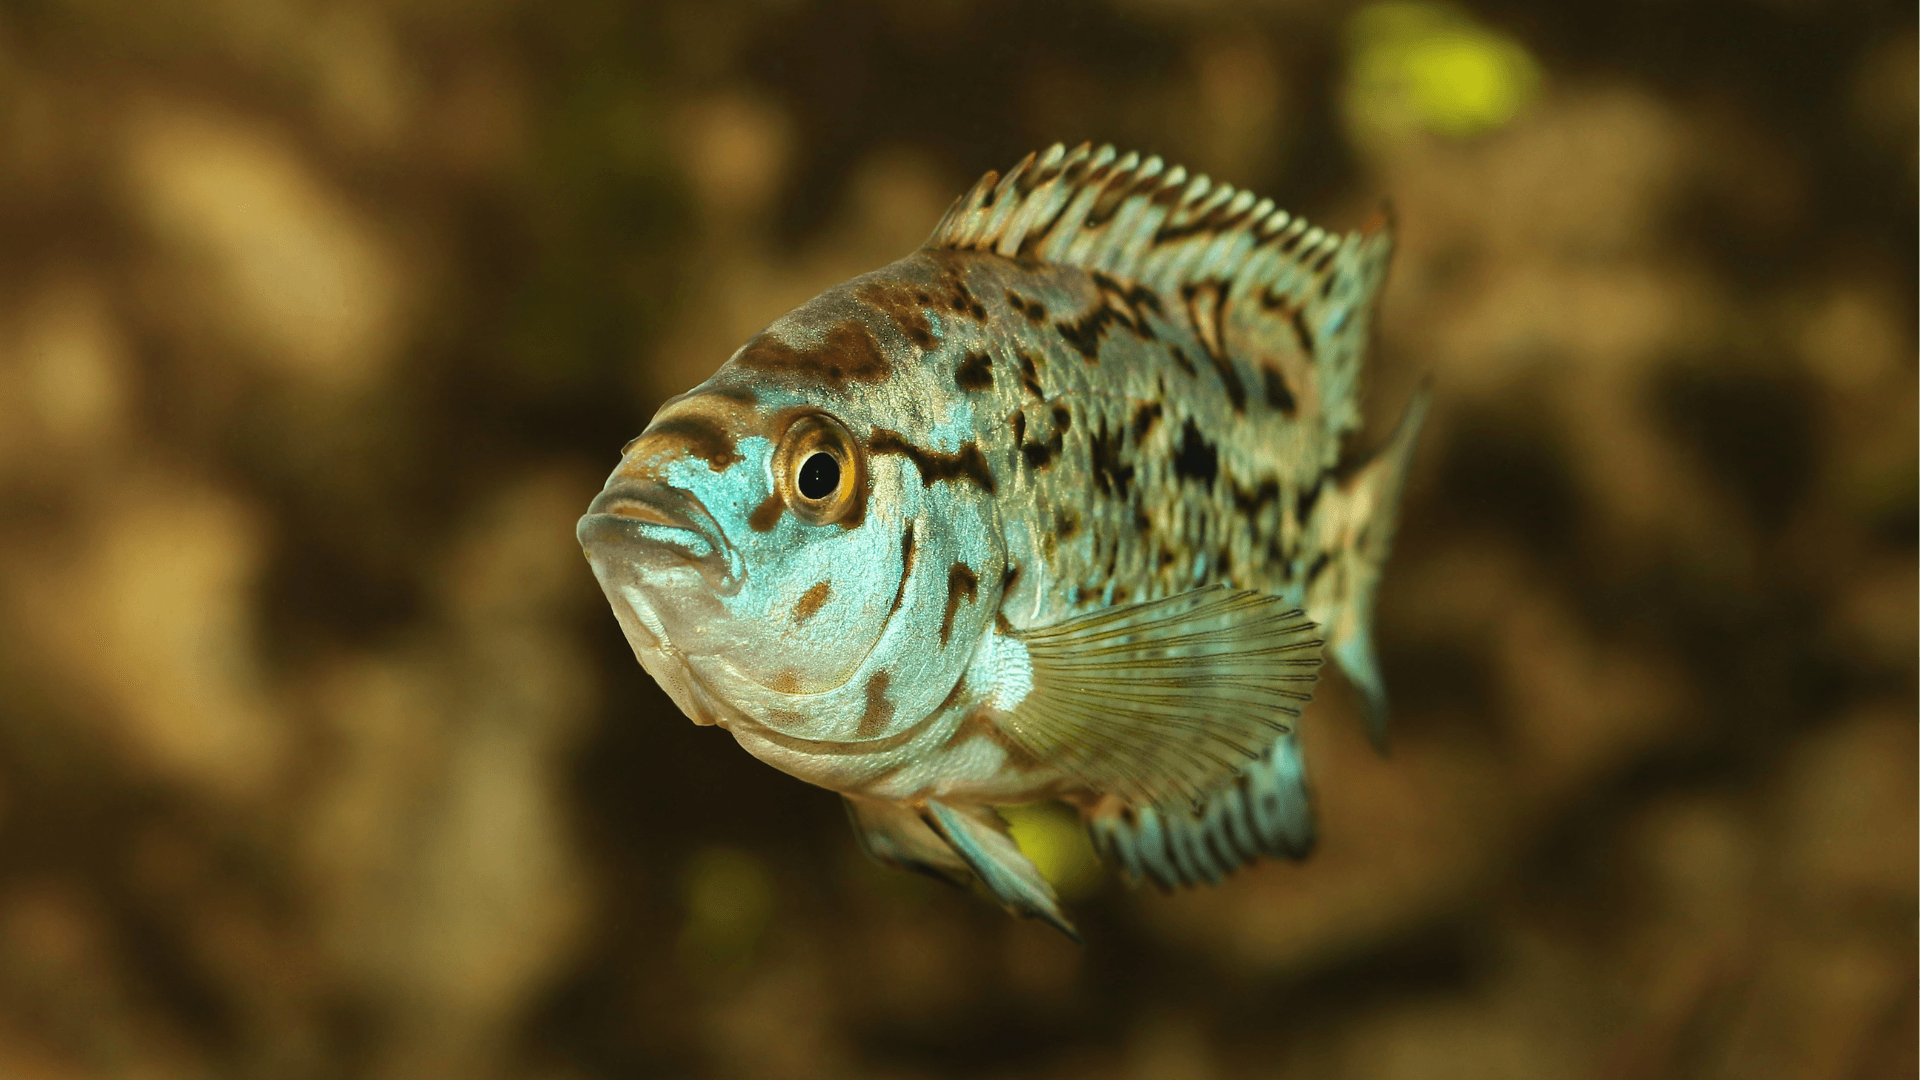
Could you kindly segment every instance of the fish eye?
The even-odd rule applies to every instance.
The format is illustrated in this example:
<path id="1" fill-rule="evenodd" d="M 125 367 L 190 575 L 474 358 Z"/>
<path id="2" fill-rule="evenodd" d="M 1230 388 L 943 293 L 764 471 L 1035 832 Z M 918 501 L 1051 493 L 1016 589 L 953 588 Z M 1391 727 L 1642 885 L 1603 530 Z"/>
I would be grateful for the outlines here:
<path id="1" fill-rule="evenodd" d="M 801 416 L 787 427 L 776 453 L 774 468 L 776 486 L 788 508 L 804 521 L 813 524 L 857 524 L 865 505 L 864 459 L 858 445 L 843 425 L 826 414 L 811 413 Z"/>
<path id="2" fill-rule="evenodd" d="M 803 498 L 815 501 L 827 498 L 839 487 L 840 469 L 838 462 L 832 455 L 822 451 L 817 451 L 807 457 L 803 463 L 798 474 L 796 487 Z"/>

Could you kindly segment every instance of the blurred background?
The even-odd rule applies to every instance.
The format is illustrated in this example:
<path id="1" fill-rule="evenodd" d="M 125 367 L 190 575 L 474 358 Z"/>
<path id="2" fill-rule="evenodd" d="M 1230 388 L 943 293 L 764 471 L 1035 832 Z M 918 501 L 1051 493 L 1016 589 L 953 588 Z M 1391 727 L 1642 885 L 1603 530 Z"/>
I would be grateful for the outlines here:
<path id="1" fill-rule="evenodd" d="M 1845 0 L 1487 0 L 1467 6 L 1327 1 L 567 0 L 9 0 L 0 6 L 0 1075 L 6 1078 L 996 1078 L 1913 1077 L 1916 1073 L 1916 43 L 1913 5 Z M 1112 881 L 1062 816 L 1029 807 L 1016 824 L 1088 934 L 1084 950 L 967 895 L 865 863 L 832 796 L 773 771 L 680 716 L 633 660 L 573 541 L 573 522 L 657 404 L 703 377 L 761 325 L 822 288 L 906 254 L 977 175 L 1060 139 L 1155 151 L 1340 228 L 1393 201 L 1403 238 L 1382 312 L 1368 414 L 1383 431 L 1423 372 L 1438 386 L 1381 602 L 1384 662 L 1397 707 L 1391 755 L 1367 749 L 1347 687 L 1328 678 L 1304 729 L 1323 838 L 1310 862 L 1260 865 L 1219 888 L 1168 897 Z"/>

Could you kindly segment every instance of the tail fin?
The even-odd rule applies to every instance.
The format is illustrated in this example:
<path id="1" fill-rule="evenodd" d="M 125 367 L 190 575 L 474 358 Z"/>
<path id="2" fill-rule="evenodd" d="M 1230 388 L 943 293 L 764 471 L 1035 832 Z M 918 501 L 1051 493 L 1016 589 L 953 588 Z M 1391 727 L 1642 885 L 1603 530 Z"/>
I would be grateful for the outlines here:
<path id="1" fill-rule="evenodd" d="M 1095 849 L 1105 860 L 1118 865 L 1130 880 L 1148 879 L 1165 889 L 1215 882 L 1262 855 L 1300 859 L 1312 851 L 1314 830 L 1297 736 L 1290 733 L 1280 737 L 1266 754 L 1249 764 L 1231 782 L 1212 794 L 1197 812 L 1178 804 L 1131 808 L 1112 798 L 1088 815 L 1088 829 Z"/>
<path id="2" fill-rule="evenodd" d="M 1373 642 L 1374 599 L 1395 531 L 1398 504 L 1412 452 L 1431 402 L 1431 390 L 1424 384 L 1416 393 L 1388 442 L 1332 495 L 1321 523 L 1321 536 L 1327 550 L 1343 563 L 1345 592 L 1340 625 L 1332 627 L 1330 654 L 1363 698 L 1368 737 L 1378 750 L 1385 750 L 1388 701 Z"/>

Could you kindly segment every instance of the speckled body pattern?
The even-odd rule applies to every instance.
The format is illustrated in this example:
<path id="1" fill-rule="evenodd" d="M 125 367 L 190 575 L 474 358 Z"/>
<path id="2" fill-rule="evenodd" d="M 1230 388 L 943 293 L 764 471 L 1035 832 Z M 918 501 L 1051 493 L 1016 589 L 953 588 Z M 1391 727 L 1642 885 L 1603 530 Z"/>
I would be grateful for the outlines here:
<path id="1" fill-rule="evenodd" d="M 1130 155 L 1057 148 L 1000 179 L 990 174 L 948 214 L 926 249 L 826 292 L 766 328 L 699 387 L 667 404 L 632 445 L 581 529 L 582 541 L 641 660 L 696 722 L 721 724 L 761 760 L 855 800 L 857 822 L 878 831 L 951 830 L 923 812 L 930 801 L 963 808 L 1063 797 L 1088 811 L 1103 850 L 1129 868 L 1171 885 L 1212 879 L 1258 853 L 1300 854 L 1300 827 L 1284 843 L 1230 827 L 1163 808 L 1127 806 L 1024 751 L 1005 729 L 1018 635 L 1104 610 L 1217 585 L 1282 597 L 1318 625 L 1329 652 L 1371 697 L 1379 693 L 1366 626 L 1418 408 L 1374 463 L 1336 475 L 1342 439 L 1358 425 L 1356 385 L 1370 312 L 1391 244 L 1383 224 L 1340 238 L 1243 194 Z M 816 526 L 785 512 L 771 471 L 779 432 L 790 417 L 818 410 L 841 421 L 864 451 L 863 504 L 849 520 Z M 1297 748 L 1288 736 L 1247 771 L 1284 772 L 1303 820 Z M 632 504 L 699 506 L 697 538 Z M 1211 855 L 1184 854 L 1153 830 L 1184 829 Z M 667 558 L 648 545 L 656 532 L 677 544 Z M 1141 859 L 1140 829 L 1156 847 Z"/>

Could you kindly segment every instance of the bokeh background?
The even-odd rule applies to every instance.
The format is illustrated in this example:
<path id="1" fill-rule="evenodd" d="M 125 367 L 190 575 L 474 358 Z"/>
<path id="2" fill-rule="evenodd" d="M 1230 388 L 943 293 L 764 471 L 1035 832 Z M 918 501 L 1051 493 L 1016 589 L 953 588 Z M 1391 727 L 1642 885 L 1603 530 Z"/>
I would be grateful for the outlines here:
<path id="1" fill-rule="evenodd" d="M 9 0 L 0 6 L 0 1077 L 63 1078 L 993 1078 L 1914 1077 L 1916 1069 L 1916 37 L 1913 5 L 1845 0 L 1493 0 L 1472 4 L 1187 0 L 635 0 Z M 1157 152 L 1340 227 L 1393 200 L 1403 241 L 1384 303 L 1368 410 L 1380 432 L 1424 372 L 1438 388 L 1381 603 L 1384 660 L 1398 711 L 1390 756 L 1367 749 L 1346 687 L 1328 678 L 1305 730 L 1323 837 L 1315 857 L 1172 898 L 1112 881 L 1061 816 L 1029 807 L 1016 822 L 1088 934 L 1084 950 L 963 894 L 864 862 L 831 795 L 780 775 L 681 717 L 632 660 L 572 540 L 573 521 L 657 403 L 706 374 L 762 324 L 825 286 L 905 254 L 974 177 L 1054 141 L 1086 138 Z"/>

